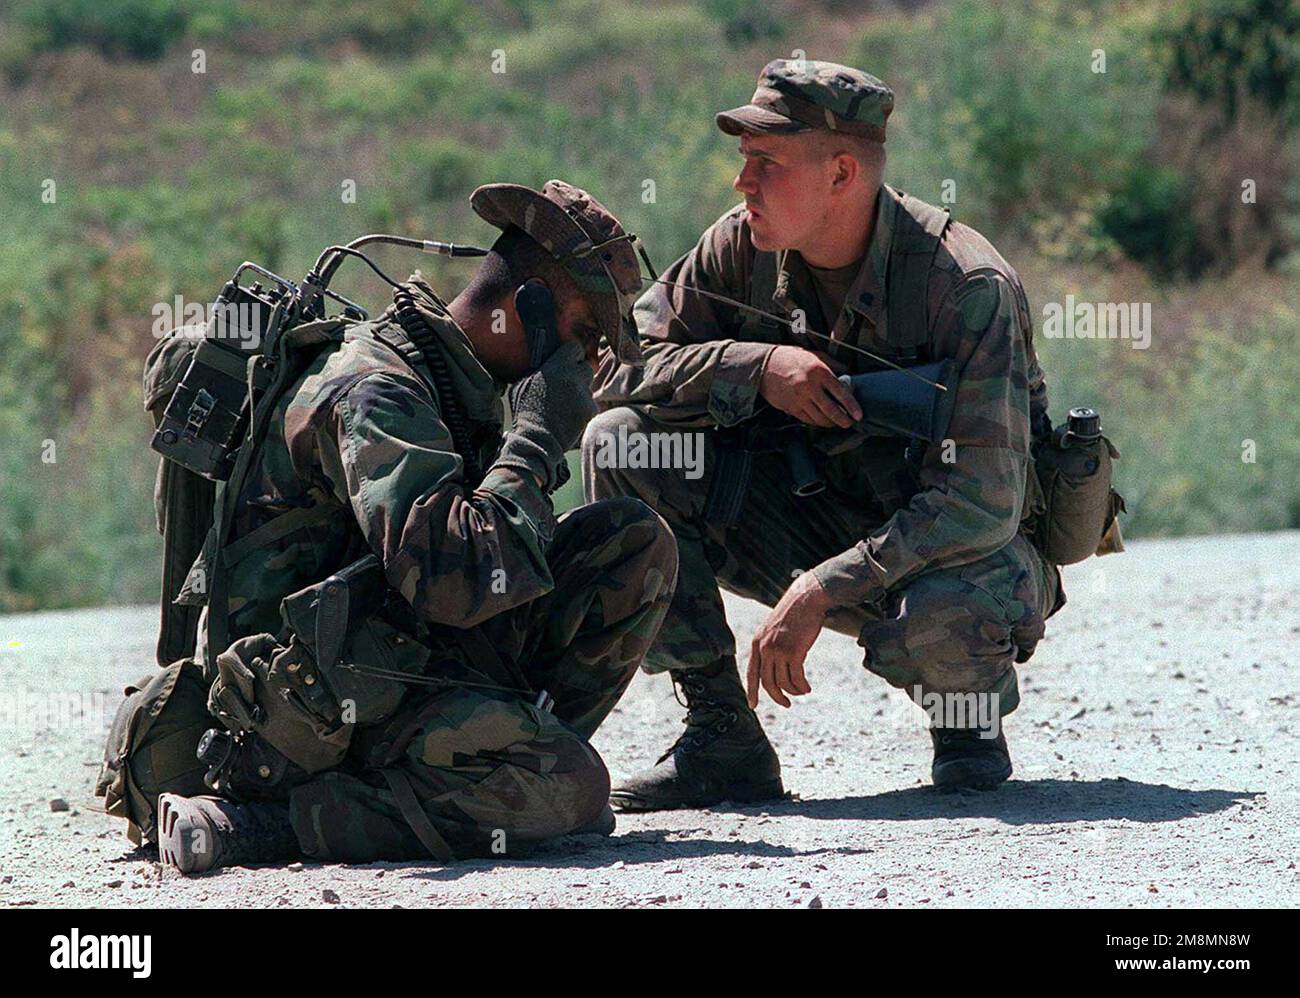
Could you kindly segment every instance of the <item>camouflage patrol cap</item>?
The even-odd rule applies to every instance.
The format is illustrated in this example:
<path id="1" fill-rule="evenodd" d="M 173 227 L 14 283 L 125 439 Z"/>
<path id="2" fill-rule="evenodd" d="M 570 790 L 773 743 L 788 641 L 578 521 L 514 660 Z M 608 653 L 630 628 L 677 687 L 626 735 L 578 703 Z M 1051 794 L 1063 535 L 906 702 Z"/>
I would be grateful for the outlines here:
<path id="1" fill-rule="evenodd" d="M 515 225 L 555 257 L 589 299 L 602 334 L 620 361 L 638 366 L 642 361 L 637 330 L 631 310 L 642 289 L 641 272 L 633 235 L 627 234 L 613 214 L 585 191 L 553 178 L 539 192 L 524 186 L 506 183 L 488 184 L 475 189 L 470 198 L 471 207 L 485 220 L 503 230 Z"/>
<path id="2" fill-rule="evenodd" d="M 744 131 L 790 134 L 818 128 L 885 141 L 885 125 L 894 103 L 894 92 L 880 80 L 857 69 L 833 63 L 809 60 L 776 59 L 768 63 L 760 74 L 757 87 L 750 103 L 715 115 L 717 126 L 728 134 L 737 135 Z"/>

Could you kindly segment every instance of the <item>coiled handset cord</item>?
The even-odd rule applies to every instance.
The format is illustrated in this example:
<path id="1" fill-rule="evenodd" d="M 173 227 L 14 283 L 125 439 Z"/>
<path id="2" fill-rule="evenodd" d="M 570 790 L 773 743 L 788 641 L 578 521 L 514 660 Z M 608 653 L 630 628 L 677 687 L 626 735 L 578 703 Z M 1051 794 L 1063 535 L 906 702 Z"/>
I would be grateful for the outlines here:
<path id="1" fill-rule="evenodd" d="M 468 418 L 453 385 L 447 363 L 437 336 L 417 306 L 410 285 L 395 282 L 358 249 L 373 242 L 418 249 L 433 254 L 454 257 L 478 257 L 486 255 L 487 250 L 473 246 L 377 233 L 363 236 L 343 246 L 330 246 L 320 254 L 306 282 L 311 286 L 308 305 L 328 286 L 341 262 L 348 256 L 358 257 L 394 288 L 394 302 L 398 323 L 422 356 L 433 380 L 442 416 L 452 437 L 453 448 L 462 458 L 466 480 L 476 487 L 482 478 L 482 471 L 470 439 Z"/>
<path id="2" fill-rule="evenodd" d="M 476 487 L 483 477 L 477 456 L 471 442 L 467 415 L 455 390 L 447 363 L 436 334 L 416 304 L 409 285 L 399 285 L 394 292 L 393 301 L 398 322 L 407 336 L 420 352 L 430 372 L 438 398 L 441 413 L 451 435 L 454 449 L 462 458 L 466 480 Z"/>

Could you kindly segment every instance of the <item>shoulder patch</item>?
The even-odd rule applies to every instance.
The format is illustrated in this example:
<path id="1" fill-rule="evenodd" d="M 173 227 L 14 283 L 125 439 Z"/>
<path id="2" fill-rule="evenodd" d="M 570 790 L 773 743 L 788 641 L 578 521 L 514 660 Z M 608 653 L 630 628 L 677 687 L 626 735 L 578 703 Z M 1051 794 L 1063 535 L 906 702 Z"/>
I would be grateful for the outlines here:
<path id="1" fill-rule="evenodd" d="M 972 330 L 980 330 L 986 328 L 997 313 L 1002 297 L 1002 290 L 999 281 L 989 274 L 976 274 L 965 278 L 951 293 L 952 307 L 961 315 L 963 327 Z"/>

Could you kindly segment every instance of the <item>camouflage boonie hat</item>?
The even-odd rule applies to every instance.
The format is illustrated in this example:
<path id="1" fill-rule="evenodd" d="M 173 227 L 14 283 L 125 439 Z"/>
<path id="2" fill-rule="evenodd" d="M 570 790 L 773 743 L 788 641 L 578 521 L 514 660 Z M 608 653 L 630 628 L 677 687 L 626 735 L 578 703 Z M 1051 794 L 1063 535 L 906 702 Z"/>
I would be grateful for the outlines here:
<path id="1" fill-rule="evenodd" d="M 471 206 L 484 220 L 502 229 L 515 225 L 553 255 L 589 298 L 602 334 L 620 361 L 638 366 L 643 362 L 632 307 L 642 291 L 641 271 L 633 235 L 626 233 L 614 215 L 585 191 L 553 178 L 539 192 L 521 185 L 502 183 L 479 186 L 470 197 Z"/>
<path id="2" fill-rule="evenodd" d="M 886 121 L 894 105 L 894 92 L 880 80 L 857 69 L 833 63 L 808 60 L 777 59 L 768 63 L 760 74 L 757 87 L 750 103 L 715 115 L 717 126 L 727 134 L 738 135 L 745 131 L 788 134 L 818 128 L 865 137 L 884 142 Z"/>

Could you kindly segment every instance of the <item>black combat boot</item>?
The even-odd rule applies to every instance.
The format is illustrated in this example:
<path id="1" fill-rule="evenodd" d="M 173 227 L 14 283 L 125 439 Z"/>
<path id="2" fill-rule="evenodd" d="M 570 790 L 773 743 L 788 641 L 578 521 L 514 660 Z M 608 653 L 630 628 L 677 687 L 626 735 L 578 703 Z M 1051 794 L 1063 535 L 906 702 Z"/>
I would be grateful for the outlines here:
<path id="1" fill-rule="evenodd" d="M 290 822 L 288 805 L 280 803 L 243 804 L 211 796 L 187 797 L 166 793 L 159 796 L 158 820 L 160 861 L 184 874 L 202 873 L 218 867 L 288 861 L 300 856 L 300 848 Z"/>
<path id="2" fill-rule="evenodd" d="M 733 659 L 727 658 L 706 669 L 672 672 L 672 679 L 686 697 L 686 730 L 653 767 L 637 773 L 611 791 L 611 804 L 623 811 L 646 811 L 704 807 L 723 801 L 756 802 L 784 797 L 779 760 L 748 703 Z"/>
<path id="3" fill-rule="evenodd" d="M 992 790 L 1012 775 L 1012 766 L 1004 734 L 999 730 L 996 738 L 982 737 L 989 734 L 988 729 L 972 728 L 930 728 L 934 751 L 932 778 L 935 788 L 943 793 L 965 789 Z"/>

